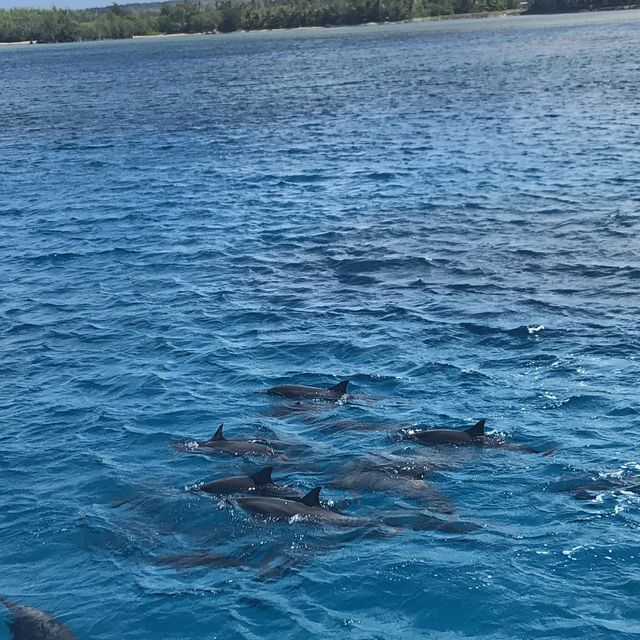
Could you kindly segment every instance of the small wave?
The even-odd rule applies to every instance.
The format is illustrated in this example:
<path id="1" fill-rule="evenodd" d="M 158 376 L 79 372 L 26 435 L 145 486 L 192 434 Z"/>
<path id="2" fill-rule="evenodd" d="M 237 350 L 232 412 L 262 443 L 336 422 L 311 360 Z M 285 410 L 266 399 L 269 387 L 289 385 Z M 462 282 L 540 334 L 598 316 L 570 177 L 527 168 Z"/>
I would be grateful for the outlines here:
<path id="1" fill-rule="evenodd" d="M 546 408 L 560 408 L 564 410 L 578 411 L 581 410 L 601 410 L 606 408 L 609 403 L 608 399 L 600 396 L 588 394 L 581 394 L 562 399 L 558 399 L 545 407 Z"/>
<path id="2" fill-rule="evenodd" d="M 371 276 L 361 274 L 339 273 L 336 276 L 339 282 L 346 284 L 367 286 L 370 285 L 374 285 L 378 283 L 377 279 Z"/>
<path id="3" fill-rule="evenodd" d="M 350 273 L 369 273 L 384 270 L 391 270 L 400 269 L 404 270 L 413 269 L 423 269 L 432 266 L 432 262 L 429 258 L 420 256 L 397 256 L 399 257 L 377 259 L 367 258 L 351 258 L 339 260 L 330 258 L 329 262 L 336 271 Z"/>
<path id="4" fill-rule="evenodd" d="M 65 262 L 79 258 L 84 257 L 84 254 L 75 252 L 51 252 L 27 257 L 30 261 L 37 263 L 44 262 L 52 262 L 54 263 Z"/>
<path id="5" fill-rule="evenodd" d="M 507 330 L 506 333 L 513 336 L 522 337 L 526 337 L 538 334 L 544 330 L 544 327 L 541 323 L 540 325 L 532 326 L 523 325 L 510 330 Z"/>

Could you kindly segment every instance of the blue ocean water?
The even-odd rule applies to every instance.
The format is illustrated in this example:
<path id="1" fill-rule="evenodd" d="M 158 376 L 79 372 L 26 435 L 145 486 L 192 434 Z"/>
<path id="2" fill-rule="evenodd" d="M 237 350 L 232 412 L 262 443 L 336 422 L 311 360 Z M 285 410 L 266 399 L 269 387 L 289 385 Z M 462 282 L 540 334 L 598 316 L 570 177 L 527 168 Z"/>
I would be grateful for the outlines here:
<path id="1" fill-rule="evenodd" d="M 640 13 L 630 11 L 564 16 L 503 18 L 0 49 L 0 462 L 2 594 L 55 614 L 81 639 L 430 638 L 440 640 L 538 638 L 628 639 L 640 633 L 640 496 L 624 488 L 640 483 L 638 352 L 640 345 L 640 102 Z M 426 481 L 457 505 L 444 530 L 406 526 L 338 530 L 311 524 L 256 522 L 228 501 L 188 491 L 193 484 L 274 464 L 274 477 L 302 491 L 328 482 L 367 456 L 436 466 Z M 547 457 L 507 449 L 429 449 L 393 437 L 404 427 L 471 425 L 481 418 L 506 442 L 557 451 Z M 274 460 L 198 456 L 176 451 L 172 444 L 207 438 L 222 421 L 229 437 L 258 437 L 284 452 Z M 420 520 L 426 507 L 405 496 L 346 491 L 326 485 L 322 494 L 344 513 L 366 517 L 381 510 Z M 355 397 L 347 403 L 298 406 L 260 393 L 271 386 L 293 382 L 327 386 L 349 378 Z M 233 566 L 174 567 L 159 558 L 205 552 L 221 553 Z"/>

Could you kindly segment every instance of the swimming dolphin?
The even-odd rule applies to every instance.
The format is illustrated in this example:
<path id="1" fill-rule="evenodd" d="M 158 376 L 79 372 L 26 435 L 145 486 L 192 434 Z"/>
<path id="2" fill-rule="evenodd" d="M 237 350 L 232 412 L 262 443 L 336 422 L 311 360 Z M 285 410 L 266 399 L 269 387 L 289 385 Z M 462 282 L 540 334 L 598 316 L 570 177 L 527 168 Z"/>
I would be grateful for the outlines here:
<path id="1" fill-rule="evenodd" d="M 292 500 L 274 497 L 242 497 L 235 500 L 236 504 L 251 514 L 265 518 L 272 518 L 294 522 L 315 522 L 338 526 L 354 527 L 377 524 L 374 520 L 343 515 L 324 508 L 320 505 L 319 498 L 321 487 L 316 487 L 299 500 Z"/>
<path id="2" fill-rule="evenodd" d="M 9 626 L 14 640 L 77 640 L 68 627 L 49 614 L 36 608 L 15 603 L 0 595 L 0 599 L 13 615 Z"/>
<path id="3" fill-rule="evenodd" d="M 212 494 L 221 495 L 243 492 L 249 492 L 263 496 L 285 497 L 295 499 L 303 496 L 292 489 L 277 486 L 274 482 L 271 476 L 274 467 L 267 467 L 253 474 L 241 476 L 234 476 L 217 480 L 193 487 L 193 491 L 200 491 Z"/>
<path id="4" fill-rule="evenodd" d="M 405 438 L 413 440 L 420 444 L 428 446 L 441 445 L 472 445 L 493 448 L 499 448 L 503 449 L 548 455 L 552 454 L 554 449 L 543 451 L 522 445 L 514 444 L 503 442 L 495 438 L 490 438 L 485 435 L 485 419 L 481 419 L 475 425 L 463 430 L 441 429 L 435 429 L 411 431 L 406 433 Z"/>
<path id="5" fill-rule="evenodd" d="M 575 492 L 574 497 L 577 500 L 596 500 L 599 496 L 598 489 L 602 492 L 605 490 L 601 487 L 599 488 L 595 486 L 588 489 L 582 489 Z M 624 486 L 614 490 L 610 490 L 614 496 L 618 496 L 630 493 L 640 494 L 640 485 L 634 485 L 632 486 Z"/>
<path id="6" fill-rule="evenodd" d="M 325 428 L 327 431 L 332 430 L 367 431 L 385 431 L 396 430 L 407 427 L 410 425 L 401 423 L 393 424 L 381 424 L 373 422 L 360 421 L 346 419 L 348 420 L 341 420 L 329 423 Z"/>
<path id="7" fill-rule="evenodd" d="M 470 428 L 464 430 L 440 429 L 434 429 L 408 432 L 406 436 L 410 439 L 425 445 L 456 444 L 482 444 L 485 433 L 485 419 L 482 419 Z"/>
<path id="8" fill-rule="evenodd" d="M 194 444 L 188 443 L 176 446 L 179 450 L 196 453 L 214 454 L 219 453 L 223 453 L 235 455 L 248 455 L 275 456 L 276 452 L 271 448 L 267 446 L 256 442 L 241 440 L 227 440 L 223 434 L 223 423 L 218 428 L 213 436 L 208 440 L 198 441 Z"/>
<path id="9" fill-rule="evenodd" d="M 601 477 L 599 478 L 571 478 L 558 481 L 553 487 L 553 491 L 565 493 L 572 493 L 575 499 L 584 501 L 596 499 L 604 493 L 609 493 L 612 495 L 620 495 L 626 493 L 633 493 L 640 494 L 640 484 L 633 484 L 636 479 L 608 477 L 610 478 Z"/>
<path id="10" fill-rule="evenodd" d="M 232 567 L 239 567 L 245 565 L 241 560 L 230 556 L 215 552 L 205 550 L 181 554 L 172 554 L 156 557 L 153 561 L 154 565 L 169 566 L 178 569 L 198 568 L 203 566 L 219 568 Z"/>
<path id="11" fill-rule="evenodd" d="M 253 474 L 242 476 L 234 476 L 217 480 L 196 486 L 194 490 L 215 494 L 228 494 L 243 491 L 254 491 L 265 486 L 274 484 L 271 475 L 274 467 L 267 467 Z"/>
<path id="12" fill-rule="evenodd" d="M 270 410 L 263 414 L 269 417 L 285 419 L 293 415 L 300 415 L 304 417 L 308 416 L 311 420 L 315 415 L 328 410 L 330 405 L 323 403 L 305 403 L 299 400 L 298 400 L 291 404 L 281 404 L 271 408 Z"/>
<path id="13" fill-rule="evenodd" d="M 347 387 L 350 380 L 344 380 L 329 388 L 325 388 L 299 385 L 288 385 L 278 386 L 271 388 L 266 391 L 267 395 L 272 395 L 298 399 L 318 399 L 330 401 L 337 401 L 347 394 Z"/>
<path id="14" fill-rule="evenodd" d="M 416 501 L 438 512 L 449 514 L 455 513 L 455 506 L 447 496 L 418 476 L 423 474 L 416 474 L 413 478 L 382 468 L 365 468 L 346 473 L 333 479 L 329 484 L 333 487 L 359 492 L 380 492 L 403 496 Z"/>

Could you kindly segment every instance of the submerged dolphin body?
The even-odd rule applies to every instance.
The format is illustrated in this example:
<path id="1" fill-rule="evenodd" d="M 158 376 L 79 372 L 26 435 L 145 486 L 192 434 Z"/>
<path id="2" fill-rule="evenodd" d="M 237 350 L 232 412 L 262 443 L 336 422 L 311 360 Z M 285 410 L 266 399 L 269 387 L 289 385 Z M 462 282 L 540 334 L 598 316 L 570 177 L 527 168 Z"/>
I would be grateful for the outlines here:
<path id="1" fill-rule="evenodd" d="M 223 568 L 244 566 L 242 560 L 226 555 L 220 553 L 205 550 L 188 553 L 180 554 L 172 554 L 156 557 L 153 562 L 157 565 L 163 566 L 167 566 L 178 569 L 187 569 L 203 567 Z"/>
<path id="2" fill-rule="evenodd" d="M 379 492 L 402 496 L 411 499 L 424 505 L 437 512 L 448 514 L 455 514 L 455 507 L 451 500 L 443 493 L 419 477 L 411 477 L 383 469 L 367 468 L 350 472 L 337 477 L 328 484 L 333 487 L 359 492 Z"/>
<path id="3" fill-rule="evenodd" d="M 325 388 L 300 385 L 287 385 L 272 387 L 265 392 L 269 395 L 280 396 L 288 398 L 301 399 L 318 399 L 330 401 L 337 401 L 347 394 L 348 380 L 344 380 L 329 388 Z"/>
<path id="4" fill-rule="evenodd" d="M 276 452 L 271 448 L 265 445 L 256 442 L 240 440 L 227 440 L 223 434 L 223 423 L 218 428 L 213 436 L 208 440 L 198 441 L 194 444 L 188 444 L 180 445 L 176 448 L 187 452 L 213 454 L 219 453 L 235 455 L 246 455 L 275 456 Z"/>
<path id="5" fill-rule="evenodd" d="M 271 475 L 274 467 L 267 467 L 253 474 L 242 476 L 234 476 L 210 482 L 194 487 L 194 490 L 219 495 L 225 495 L 247 491 L 258 495 L 265 496 L 287 497 L 292 499 L 296 499 L 301 496 L 295 490 L 277 486 L 274 482 Z"/>
<path id="6" fill-rule="evenodd" d="M 0 595 L 0 599 L 13 615 L 8 627 L 12 633 L 13 640 L 77 640 L 68 627 L 57 620 L 54 616 L 36 608 L 15 603 Z"/>
<path id="7" fill-rule="evenodd" d="M 485 419 L 482 419 L 472 426 L 464 430 L 438 429 L 421 430 L 409 432 L 404 437 L 426 446 L 449 445 L 472 445 L 491 448 L 497 448 L 530 453 L 537 453 L 545 455 L 550 455 L 553 451 L 553 449 L 542 451 L 527 446 L 503 442 L 497 439 L 485 436 Z"/>
<path id="8" fill-rule="evenodd" d="M 278 418 L 287 418 L 293 415 L 313 415 L 325 411 L 329 408 L 329 405 L 322 405 L 319 403 L 303 403 L 300 399 L 291 404 L 285 404 L 277 405 L 264 414 L 269 417 Z"/>
<path id="9" fill-rule="evenodd" d="M 551 487 L 554 492 L 571 493 L 575 499 L 584 501 L 595 500 L 607 493 L 614 496 L 631 493 L 640 494 L 640 484 L 633 484 L 638 478 L 630 478 L 603 477 L 599 478 L 577 478 L 561 480 Z"/>
<path id="10" fill-rule="evenodd" d="M 236 504 L 253 515 L 265 518 L 272 518 L 294 522 L 310 522 L 323 523 L 335 526 L 355 527 L 376 524 L 379 522 L 370 519 L 353 517 L 340 514 L 324 508 L 320 505 L 319 498 L 321 487 L 316 487 L 299 500 L 293 500 L 274 497 L 244 497 L 236 499 Z"/>
<path id="11" fill-rule="evenodd" d="M 406 424 L 380 424 L 373 422 L 369 422 L 353 420 L 340 420 L 329 424 L 325 430 L 370 431 L 380 431 L 398 429 L 409 426 Z"/>

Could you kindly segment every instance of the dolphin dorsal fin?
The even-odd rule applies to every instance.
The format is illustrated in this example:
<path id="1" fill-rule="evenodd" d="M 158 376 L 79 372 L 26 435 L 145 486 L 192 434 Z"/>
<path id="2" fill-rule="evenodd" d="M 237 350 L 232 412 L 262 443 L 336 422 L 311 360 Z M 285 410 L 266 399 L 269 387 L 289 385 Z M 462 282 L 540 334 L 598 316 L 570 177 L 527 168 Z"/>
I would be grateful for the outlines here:
<path id="1" fill-rule="evenodd" d="M 215 433 L 211 439 L 213 441 L 220 441 L 225 439 L 223 433 L 223 424 L 220 424 Z"/>
<path id="2" fill-rule="evenodd" d="M 314 488 L 305 495 L 301 500 L 304 505 L 310 507 L 320 507 L 319 495 L 321 488 L 320 486 Z"/>
<path id="3" fill-rule="evenodd" d="M 349 380 L 344 380 L 330 388 L 330 391 L 332 391 L 341 395 L 345 394 L 347 390 L 347 385 L 349 384 Z"/>
<path id="4" fill-rule="evenodd" d="M 480 437 L 484 436 L 485 420 L 486 419 L 482 419 L 474 425 L 465 431 L 468 434 L 472 437 Z"/>
<path id="5" fill-rule="evenodd" d="M 274 467 L 267 467 L 255 473 L 250 475 L 250 477 L 254 482 L 257 486 L 261 486 L 269 484 L 274 484 L 271 475 Z"/>

